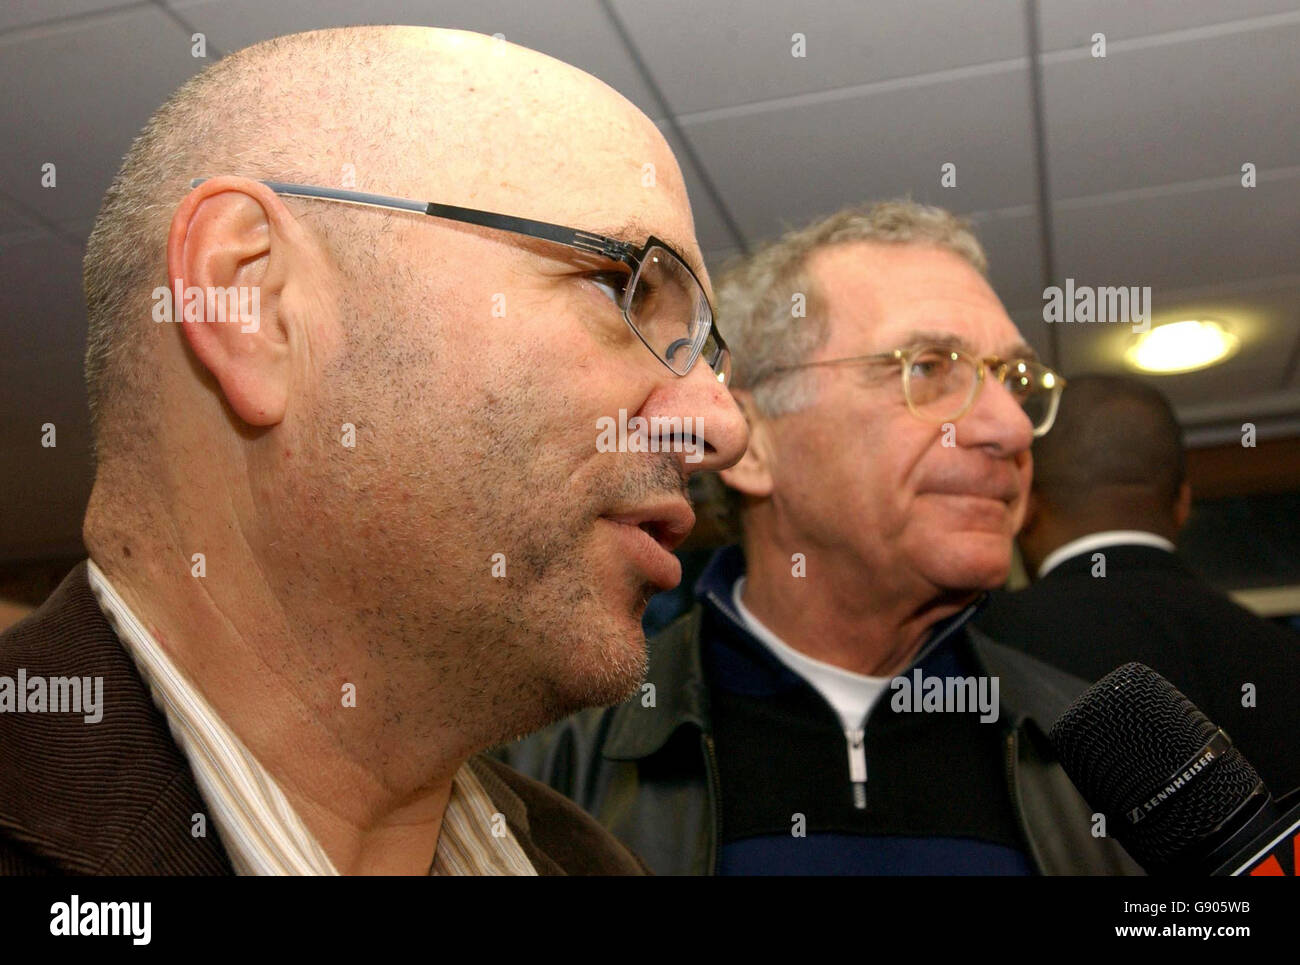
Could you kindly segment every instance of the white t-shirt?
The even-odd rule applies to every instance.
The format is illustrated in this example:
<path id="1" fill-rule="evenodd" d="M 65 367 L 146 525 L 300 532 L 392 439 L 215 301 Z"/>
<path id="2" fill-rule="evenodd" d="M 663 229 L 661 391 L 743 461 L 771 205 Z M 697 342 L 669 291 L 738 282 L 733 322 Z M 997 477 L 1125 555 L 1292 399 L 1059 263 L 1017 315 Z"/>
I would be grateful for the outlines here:
<path id="1" fill-rule="evenodd" d="M 742 575 L 733 586 L 733 604 L 749 632 L 766 646 L 783 664 L 803 678 L 820 693 L 838 714 L 846 732 L 861 730 L 873 705 L 884 691 L 891 678 L 871 676 L 855 673 L 807 656 L 784 642 L 758 620 L 743 604 L 742 597 L 745 579 Z"/>

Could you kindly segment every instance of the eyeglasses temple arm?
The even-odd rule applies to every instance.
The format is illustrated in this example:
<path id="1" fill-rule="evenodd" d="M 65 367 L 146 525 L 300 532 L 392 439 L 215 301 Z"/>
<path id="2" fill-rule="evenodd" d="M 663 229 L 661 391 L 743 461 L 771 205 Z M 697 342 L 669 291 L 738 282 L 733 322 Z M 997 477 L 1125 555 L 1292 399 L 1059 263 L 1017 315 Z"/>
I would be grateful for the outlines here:
<path id="1" fill-rule="evenodd" d="M 551 241 L 621 262 L 631 263 L 637 249 L 629 243 L 590 232 L 545 222 L 493 213 L 482 210 L 429 202 L 426 207 L 426 214 L 491 228 L 499 229 Z"/>
<path id="2" fill-rule="evenodd" d="M 623 262 L 631 262 L 636 249 L 629 243 L 597 234 L 541 221 L 504 215 L 488 211 L 432 202 L 424 202 L 364 192 L 273 181 L 260 181 L 277 194 L 320 200 L 329 200 L 372 207 L 409 211 L 540 238 Z M 197 187 L 208 178 L 196 178 L 191 181 L 191 187 Z"/>
<path id="3" fill-rule="evenodd" d="M 901 361 L 903 356 L 899 351 L 837 359 L 803 363 L 778 367 L 770 370 L 771 374 L 813 367 L 825 367 L 858 364 L 869 362 L 890 362 Z"/>
<path id="4" fill-rule="evenodd" d="M 260 181 L 277 194 L 323 200 L 330 200 L 373 207 L 411 211 L 419 213 L 426 213 L 428 205 L 422 202 L 363 192 L 270 181 Z M 196 187 L 210 179 L 196 178 L 191 181 L 191 187 Z"/>

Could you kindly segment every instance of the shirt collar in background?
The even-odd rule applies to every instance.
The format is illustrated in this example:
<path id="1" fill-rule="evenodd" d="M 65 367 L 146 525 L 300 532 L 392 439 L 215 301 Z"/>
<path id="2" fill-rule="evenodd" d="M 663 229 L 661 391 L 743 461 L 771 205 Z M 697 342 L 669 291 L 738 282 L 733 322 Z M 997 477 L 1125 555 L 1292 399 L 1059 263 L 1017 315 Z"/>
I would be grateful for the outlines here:
<path id="1" fill-rule="evenodd" d="M 214 711 L 198 689 L 184 676 L 91 559 L 88 563 L 89 584 L 104 614 L 134 662 L 193 771 L 199 790 L 234 868 L 240 875 L 338 875 L 336 868 L 267 771 Z M 469 766 L 462 765 L 454 776 L 430 875 L 536 875 L 536 871 Z"/>
<path id="2" fill-rule="evenodd" d="M 1134 530 L 1114 530 L 1095 533 L 1071 541 L 1058 548 L 1047 556 L 1039 567 L 1037 578 L 1041 579 L 1067 559 L 1107 547 L 1119 545 L 1139 545 L 1159 548 L 1171 553 L 1175 552 L 1175 545 L 1167 539 L 1150 532 Z"/>

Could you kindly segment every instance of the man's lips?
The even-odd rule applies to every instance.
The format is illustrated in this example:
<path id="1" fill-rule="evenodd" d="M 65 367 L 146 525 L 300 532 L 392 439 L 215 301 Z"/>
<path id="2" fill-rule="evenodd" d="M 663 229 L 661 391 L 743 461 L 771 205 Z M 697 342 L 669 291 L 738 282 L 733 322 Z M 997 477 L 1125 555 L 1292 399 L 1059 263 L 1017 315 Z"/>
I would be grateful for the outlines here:
<path id="1" fill-rule="evenodd" d="M 684 541 L 694 527 L 695 517 L 689 505 L 681 498 L 630 508 L 619 508 L 603 515 L 599 518 L 613 527 L 628 558 L 661 590 L 670 590 L 681 581 L 681 564 L 672 551 Z"/>
<path id="2" fill-rule="evenodd" d="M 1018 491 L 1011 492 L 974 489 L 944 489 L 942 490 L 925 490 L 920 495 L 928 495 L 965 498 L 974 498 L 1000 502 L 1009 505 L 1015 502 L 1019 495 Z"/>
<path id="3" fill-rule="evenodd" d="M 973 484 L 968 486 L 948 485 L 926 489 L 920 495 L 941 500 L 931 505 L 955 528 L 981 530 L 1002 533 L 1015 521 L 1017 501 L 1021 493 L 1018 489 L 1002 488 L 996 486 Z"/>
<path id="4" fill-rule="evenodd" d="M 999 501 L 1008 504 L 1014 503 L 1021 495 L 1021 488 L 1016 481 L 981 480 L 966 481 L 950 481 L 924 486 L 920 490 L 920 495 L 933 495 L 980 498 Z"/>

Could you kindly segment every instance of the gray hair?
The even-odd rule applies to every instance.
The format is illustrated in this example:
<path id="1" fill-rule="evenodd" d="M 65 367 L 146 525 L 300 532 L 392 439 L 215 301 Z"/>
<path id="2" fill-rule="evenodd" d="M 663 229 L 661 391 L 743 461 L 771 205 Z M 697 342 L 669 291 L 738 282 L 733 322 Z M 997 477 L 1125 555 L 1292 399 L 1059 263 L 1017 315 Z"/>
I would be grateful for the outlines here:
<path id="1" fill-rule="evenodd" d="M 845 243 L 862 242 L 895 245 L 926 245 L 948 249 L 961 257 L 986 276 L 988 259 L 968 223 L 943 209 L 900 199 L 846 208 L 782 236 L 750 256 L 725 268 L 717 287 L 719 325 L 731 347 L 734 360 L 733 388 L 751 390 L 758 410 L 769 417 L 798 411 L 813 401 L 812 375 L 802 371 L 774 374 L 778 367 L 803 362 L 829 339 L 829 327 L 824 298 L 807 267 L 810 257 L 821 249 Z M 803 296 L 804 317 L 794 315 L 796 296 Z"/>
<path id="2" fill-rule="evenodd" d="M 285 118 L 292 113 L 266 78 L 288 76 L 310 86 L 313 68 L 328 76 L 328 69 L 303 56 L 302 50 L 313 47 L 342 56 L 347 50 L 388 42 L 379 27 L 321 31 L 265 41 L 227 56 L 192 76 L 157 109 L 131 146 L 100 207 L 83 259 L 83 287 L 87 310 L 87 336 L 84 371 L 91 421 L 93 454 L 101 465 L 107 457 L 149 446 L 160 399 L 148 330 L 152 290 L 171 284 L 166 277 L 166 244 L 172 215 L 195 177 L 234 173 L 251 178 L 314 183 L 337 176 L 342 160 L 360 160 L 364 152 L 356 144 L 374 136 L 368 131 L 339 133 L 296 130 Z M 344 273 L 354 273 L 388 219 L 379 219 L 367 233 L 324 205 L 309 215 Z M 346 76 L 330 79 L 315 80 L 316 101 L 337 104 L 350 95 Z M 358 40 L 355 30 L 374 31 Z M 379 167 L 357 163 L 363 171 Z"/>

